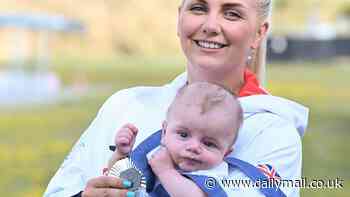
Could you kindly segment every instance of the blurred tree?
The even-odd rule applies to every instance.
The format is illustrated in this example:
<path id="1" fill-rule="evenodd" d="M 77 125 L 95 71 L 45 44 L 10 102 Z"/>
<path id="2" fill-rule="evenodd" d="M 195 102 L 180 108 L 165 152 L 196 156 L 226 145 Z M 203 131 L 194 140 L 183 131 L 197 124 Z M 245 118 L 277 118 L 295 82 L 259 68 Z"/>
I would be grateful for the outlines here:
<path id="1" fill-rule="evenodd" d="M 345 2 L 337 6 L 337 12 L 336 25 L 338 33 L 338 35 L 349 37 L 350 27 L 350 2 Z"/>
<path id="2" fill-rule="evenodd" d="M 105 5 L 105 6 L 108 17 L 109 23 L 109 28 L 111 33 L 112 31 L 112 36 L 111 40 L 113 47 L 113 52 L 117 54 L 131 55 L 134 54 L 133 48 L 130 45 L 127 40 L 119 38 L 120 34 L 117 33 L 121 31 L 115 24 L 119 20 L 115 18 L 115 13 L 116 13 L 124 8 L 125 9 L 126 4 L 127 6 L 128 1 L 118 0 L 105 0 L 101 2 Z"/>
<path id="3" fill-rule="evenodd" d="M 345 17 L 350 20 L 350 2 L 348 2 L 341 4 L 339 7 L 339 14 L 343 16 L 344 17 Z"/>
<path id="4" fill-rule="evenodd" d="M 277 0 L 273 1 L 273 4 L 274 8 L 278 10 L 282 10 L 288 7 L 288 0 Z"/>

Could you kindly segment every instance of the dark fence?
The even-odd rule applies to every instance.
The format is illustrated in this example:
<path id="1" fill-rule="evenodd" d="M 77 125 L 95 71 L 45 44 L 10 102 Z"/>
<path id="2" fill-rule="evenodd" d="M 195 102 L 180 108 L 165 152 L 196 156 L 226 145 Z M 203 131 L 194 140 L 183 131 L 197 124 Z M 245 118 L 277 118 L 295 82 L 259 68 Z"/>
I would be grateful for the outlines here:
<path id="1" fill-rule="evenodd" d="M 269 60 L 305 60 L 322 60 L 339 56 L 350 56 L 350 38 L 338 38 L 330 40 L 320 40 L 304 38 L 280 37 L 272 37 L 268 39 L 267 50 L 267 56 Z"/>

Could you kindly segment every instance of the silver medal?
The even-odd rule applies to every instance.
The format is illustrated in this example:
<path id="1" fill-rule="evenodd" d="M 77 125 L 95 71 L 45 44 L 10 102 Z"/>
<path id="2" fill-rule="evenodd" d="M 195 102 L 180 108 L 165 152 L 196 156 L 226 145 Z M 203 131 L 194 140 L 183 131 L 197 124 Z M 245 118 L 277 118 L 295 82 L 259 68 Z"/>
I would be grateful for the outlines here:
<path id="1" fill-rule="evenodd" d="M 117 161 L 108 172 L 107 176 L 111 176 L 119 178 L 128 180 L 132 183 L 132 187 L 127 190 L 132 191 L 136 192 L 137 196 L 144 196 L 140 193 L 145 193 L 146 189 L 146 180 L 141 171 L 137 169 L 137 168 L 132 161 L 128 158 L 124 158 L 124 159 Z"/>

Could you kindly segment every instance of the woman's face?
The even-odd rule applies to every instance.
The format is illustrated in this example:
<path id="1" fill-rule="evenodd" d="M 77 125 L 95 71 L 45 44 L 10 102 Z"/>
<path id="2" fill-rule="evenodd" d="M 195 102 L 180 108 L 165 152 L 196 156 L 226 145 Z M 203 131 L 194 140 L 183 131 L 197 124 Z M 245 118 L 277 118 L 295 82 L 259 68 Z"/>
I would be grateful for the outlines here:
<path id="1" fill-rule="evenodd" d="M 227 73 L 231 72 L 238 66 L 245 66 L 247 58 L 251 50 L 258 47 L 261 40 L 265 35 L 268 27 L 267 23 L 261 24 L 258 19 L 257 10 L 257 4 L 256 0 L 185 0 L 179 10 L 178 27 L 178 34 L 182 48 L 188 60 L 188 69 L 207 69 L 222 73 Z"/>

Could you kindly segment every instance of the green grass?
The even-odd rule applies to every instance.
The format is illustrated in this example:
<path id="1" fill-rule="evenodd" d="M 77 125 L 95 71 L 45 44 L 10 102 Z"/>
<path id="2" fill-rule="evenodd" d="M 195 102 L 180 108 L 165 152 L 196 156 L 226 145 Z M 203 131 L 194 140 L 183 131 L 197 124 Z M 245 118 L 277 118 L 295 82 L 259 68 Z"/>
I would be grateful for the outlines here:
<path id="1" fill-rule="evenodd" d="M 350 106 L 348 103 L 350 96 L 349 86 L 350 82 L 349 76 L 350 70 L 346 61 L 330 61 L 332 62 L 314 64 L 310 63 L 296 63 L 280 66 L 273 65 L 269 70 L 268 74 L 270 79 L 268 87 L 274 95 L 282 95 L 291 99 L 302 103 L 310 108 L 310 113 L 309 126 L 306 134 L 303 140 L 303 176 L 315 179 L 321 179 L 325 180 L 339 178 L 345 180 L 345 189 L 320 189 L 316 190 L 306 189 L 302 190 L 302 196 L 315 196 L 324 197 L 329 196 L 344 197 L 350 195 L 350 190 L 348 185 L 350 180 L 350 171 L 349 173 L 350 159 L 345 155 L 350 148 L 349 142 L 350 138 Z"/>
<path id="2" fill-rule="evenodd" d="M 41 196 L 49 180 L 54 174 L 73 144 L 95 116 L 98 109 L 108 96 L 119 89 L 136 85 L 160 85 L 172 79 L 184 69 L 182 60 L 176 59 L 153 60 L 126 58 L 97 61 L 80 61 L 66 60 L 55 63 L 60 64 L 56 69 L 66 84 L 71 83 L 76 73 L 85 75 L 89 82 L 95 84 L 110 84 L 113 89 L 85 97 L 78 101 L 66 101 L 53 105 L 33 106 L 15 110 L 5 109 L 0 110 L 0 154 L 1 164 L 0 193 L 10 197 L 15 196 Z M 309 128 L 303 140 L 303 176 L 311 178 L 329 179 L 340 177 L 345 180 L 345 188 L 336 190 L 328 189 L 310 190 L 312 189 L 302 189 L 302 196 L 322 197 L 328 196 L 345 197 L 350 195 L 348 184 L 350 179 L 350 160 L 345 153 L 350 150 L 349 122 L 350 118 L 350 105 L 346 102 L 350 101 L 349 80 L 350 69 L 345 62 L 333 61 L 325 63 L 295 63 L 286 65 L 274 64 L 268 68 L 268 88 L 273 94 L 290 98 L 306 105 L 311 109 Z"/>

